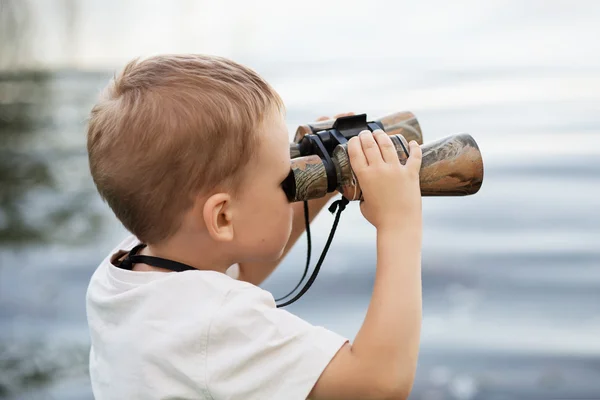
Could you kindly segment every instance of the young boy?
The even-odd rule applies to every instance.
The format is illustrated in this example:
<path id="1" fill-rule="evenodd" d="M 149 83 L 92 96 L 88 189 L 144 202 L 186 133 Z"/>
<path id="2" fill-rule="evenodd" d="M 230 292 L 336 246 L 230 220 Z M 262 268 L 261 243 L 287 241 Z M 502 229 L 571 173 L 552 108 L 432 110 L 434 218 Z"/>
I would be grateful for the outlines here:
<path id="1" fill-rule="evenodd" d="M 361 212 L 377 229 L 377 265 L 375 285 L 365 320 L 353 343 L 335 333 L 302 320 L 283 309 L 277 308 L 271 294 L 257 286 L 269 275 L 304 229 L 302 203 L 290 204 L 280 185 L 290 170 L 289 137 L 284 123 L 282 102 L 276 92 L 252 70 L 226 59 L 199 55 L 167 55 L 131 62 L 111 83 L 91 113 L 88 132 L 88 148 L 91 173 L 98 190 L 118 218 L 133 235 L 119 244 L 101 263 L 91 279 L 87 294 L 87 313 L 91 337 L 90 368 L 92 387 L 96 399 L 405 399 L 410 393 L 416 368 L 421 320 L 420 252 L 421 242 L 420 147 L 412 141 L 408 163 L 401 165 L 388 136 L 381 131 L 363 133 L 349 142 L 350 160 L 364 194 Z M 313 217 L 329 198 L 311 201 L 310 212 Z"/>

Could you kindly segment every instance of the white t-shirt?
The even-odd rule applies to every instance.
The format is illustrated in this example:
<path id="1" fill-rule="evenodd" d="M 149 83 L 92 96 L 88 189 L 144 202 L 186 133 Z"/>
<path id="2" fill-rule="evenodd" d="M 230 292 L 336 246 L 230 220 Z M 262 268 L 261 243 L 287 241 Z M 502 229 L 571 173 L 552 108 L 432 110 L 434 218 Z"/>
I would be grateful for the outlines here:
<path id="1" fill-rule="evenodd" d="M 329 362 L 347 339 L 322 327 L 314 326 L 284 310 L 276 308 L 272 295 L 256 286 L 216 271 L 154 272 L 138 272 L 118 268 L 112 263 L 140 242 L 134 237 L 129 237 L 120 244 L 100 265 L 91 278 L 86 301 L 88 322 L 91 336 L 90 371 L 93 392 L 96 399 L 245 399 L 305 399 Z"/>

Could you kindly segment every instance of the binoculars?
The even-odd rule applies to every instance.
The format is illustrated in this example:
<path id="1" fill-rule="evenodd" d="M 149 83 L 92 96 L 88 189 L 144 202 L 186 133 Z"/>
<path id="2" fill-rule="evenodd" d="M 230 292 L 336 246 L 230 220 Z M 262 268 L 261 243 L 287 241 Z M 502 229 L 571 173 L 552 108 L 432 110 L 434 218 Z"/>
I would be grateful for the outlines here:
<path id="1" fill-rule="evenodd" d="M 369 122 L 366 114 L 355 115 L 299 126 L 294 137 L 294 142 L 290 144 L 291 169 L 282 186 L 290 202 L 303 201 L 323 197 L 328 193 L 338 191 L 348 200 L 363 200 L 360 185 L 351 167 L 347 150 L 347 144 L 350 138 L 358 135 L 361 131 L 381 129 L 391 137 L 400 161 L 404 164 L 410 155 L 408 143 L 414 139 L 422 148 L 422 161 L 419 176 L 422 196 L 463 196 L 477 193 L 483 182 L 483 163 L 480 151 L 476 142 L 469 134 L 463 133 L 446 137 L 423 145 L 423 138 L 420 126 L 414 114 L 404 110 Z"/>

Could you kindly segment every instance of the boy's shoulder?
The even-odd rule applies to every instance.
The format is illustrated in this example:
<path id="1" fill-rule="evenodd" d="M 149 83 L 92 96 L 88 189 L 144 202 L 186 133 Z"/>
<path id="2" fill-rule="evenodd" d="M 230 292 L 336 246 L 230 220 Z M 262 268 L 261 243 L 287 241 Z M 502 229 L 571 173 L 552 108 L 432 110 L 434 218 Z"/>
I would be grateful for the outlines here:
<path id="1" fill-rule="evenodd" d="M 306 398 L 322 372 L 336 353 L 348 341 L 345 337 L 319 326 L 314 325 L 276 306 L 273 296 L 266 290 L 215 271 L 189 271 L 174 273 L 152 272 L 135 272 L 119 268 L 109 263 L 112 257 L 135 246 L 139 241 L 134 238 L 127 238 L 116 247 L 100 266 L 94 275 L 88 291 L 88 321 L 92 338 L 92 355 L 90 359 L 90 372 L 95 393 L 133 394 L 146 387 L 148 378 L 162 391 L 158 396 L 156 392 L 148 393 L 148 397 L 192 397 L 211 398 Z M 151 362 L 154 368 L 152 377 L 140 376 L 138 381 L 123 378 L 131 368 L 138 369 Z M 182 375 L 175 379 L 172 373 L 174 366 Z"/>

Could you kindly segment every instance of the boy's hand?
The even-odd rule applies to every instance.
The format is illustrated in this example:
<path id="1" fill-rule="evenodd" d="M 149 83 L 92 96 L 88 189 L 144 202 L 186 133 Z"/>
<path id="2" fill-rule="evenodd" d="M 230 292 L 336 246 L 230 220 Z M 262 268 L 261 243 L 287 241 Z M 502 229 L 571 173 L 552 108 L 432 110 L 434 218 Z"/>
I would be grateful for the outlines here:
<path id="1" fill-rule="evenodd" d="M 422 157 L 422 152 L 420 147 L 414 140 L 409 143 L 409 156 L 405 165 L 401 165 L 394 146 L 389 136 L 383 130 L 377 130 L 372 133 L 365 130 L 348 142 L 348 150 L 351 166 L 356 175 L 362 190 L 364 200 L 360 205 L 362 213 L 366 219 L 378 229 L 405 225 L 407 219 L 412 220 L 421 215 L 421 198 L 419 176 Z"/>

